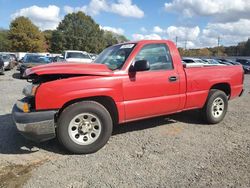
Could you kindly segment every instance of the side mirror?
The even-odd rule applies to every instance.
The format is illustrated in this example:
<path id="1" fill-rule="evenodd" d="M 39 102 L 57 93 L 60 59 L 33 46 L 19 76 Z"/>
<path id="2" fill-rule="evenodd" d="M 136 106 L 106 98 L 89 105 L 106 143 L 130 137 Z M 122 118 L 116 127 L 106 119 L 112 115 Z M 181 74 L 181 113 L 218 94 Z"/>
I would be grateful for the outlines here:
<path id="1" fill-rule="evenodd" d="M 146 60 L 139 60 L 135 62 L 134 65 L 131 66 L 129 71 L 131 72 L 146 71 L 150 69 L 150 66 L 148 61 Z"/>

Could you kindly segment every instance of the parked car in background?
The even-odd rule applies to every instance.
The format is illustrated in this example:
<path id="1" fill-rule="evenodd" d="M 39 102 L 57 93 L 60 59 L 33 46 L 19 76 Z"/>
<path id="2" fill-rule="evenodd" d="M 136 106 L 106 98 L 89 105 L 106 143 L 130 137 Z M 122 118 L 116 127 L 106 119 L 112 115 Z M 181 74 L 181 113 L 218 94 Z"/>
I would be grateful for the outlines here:
<path id="1" fill-rule="evenodd" d="M 13 53 L 8 53 L 9 57 L 10 55 L 11 61 L 17 61 L 17 58 L 15 54 Z"/>
<path id="2" fill-rule="evenodd" d="M 242 65 L 240 63 L 229 59 L 225 59 L 228 60 L 226 61 L 232 64 L 233 65 Z"/>
<path id="3" fill-rule="evenodd" d="M 7 54 L 0 54 L 0 58 L 4 63 L 4 70 L 11 70 L 14 66 L 14 65 L 11 61 L 11 59 L 9 55 Z"/>
<path id="4" fill-rule="evenodd" d="M 89 54 L 92 60 L 95 60 L 96 59 L 98 55 L 96 54 L 91 53 Z"/>
<path id="5" fill-rule="evenodd" d="M 63 62 L 66 60 L 62 57 L 64 56 L 54 56 L 56 57 L 51 57 L 51 61 L 54 62 Z"/>
<path id="6" fill-rule="evenodd" d="M 217 60 L 213 59 L 201 59 L 207 64 L 217 66 L 222 66 L 225 64 L 220 64 Z"/>
<path id="7" fill-rule="evenodd" d="M 186 63 L 199 63 L 204 64 L 205 63 L 202 59 L 196 58 L 187 57 L 183 57 L 182 60 L 183 61 Z"/>
<path id="8" fill-rule="evenodd" d="M 51 61 L 48 57 L 44 56 L 31 54 L 32 55 L 26 55 L 23 61 L 23 64 L 22 62 L 19 69 L 20 73 L 20 76 L 22 79 L 23 75 L 23 74 L 27 68 L 35 67 L 35 66 L 47 64 L 52 62 Z"/>
<path id="9" fill-rule="evenodd" d="M 91 59 L 91 57 L 88 53 L 83 51 L 67 50 L 68 51 L 64 51 L 64 53 L 62 55 L 65 60 L 67 61 L 65 62 L 75 62 L 90 63 L 94 60 Z"/>
<path id="10" fill-rule="evenodd" d="M 229 61 L 223 58 L 217 58 L 219 59 L 215 59 L 221 64 L 228 65 L 232 65 L 234 64 Z"/>
<path id="11" fill-rule="evenodd" d="M 4 74 L 4 63 L 2 59 L 0 59 L 0 74 Z"/>
<path id="12" fill-rule="evenodd" d="M 248 59 L 236 59 L 236 61 L 240 63 L 243 67 L 245 73 L 250 73 L 250 60 Z"/>
<path id="13" fill-rule="evenodd" d="M 24 59 L 28 56 L 32 55 L 36 55 L 37 54 L 30 53 L 26 53 L 24 56 L 19 59 L 19 64 L 17 66 L 17 70 L 20 71 L 20 67 L 24 61 Z M 23 56 L 23 53 L 22 54 Z"/>

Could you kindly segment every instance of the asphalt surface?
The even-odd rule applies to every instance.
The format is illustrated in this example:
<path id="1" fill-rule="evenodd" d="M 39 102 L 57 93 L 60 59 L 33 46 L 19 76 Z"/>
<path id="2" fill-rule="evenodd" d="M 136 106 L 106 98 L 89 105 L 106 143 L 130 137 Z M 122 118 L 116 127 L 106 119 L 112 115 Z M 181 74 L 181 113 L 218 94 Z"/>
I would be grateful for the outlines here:
<path id="1" fill-rule="evenodd" d="M 89 155 L 69 155 L 59 144 L 56 139 L 40 144 L 34 143 L 23 138 L 16 130 L 11 117 L 11 109 L 16 100 L 22 98 L 21 89 L 28 83 L 24 80 L 17 79 L 16 70 L 11 70 L 0 76 L 0 187 L 100 187 L 250 187 L 250 93 L 250 75 L 246 75 L 245 80 L 246 95 L 229 102 L 228 112 L 223 122 L 215 125 L 209 125 L 203 124 L 199 117 L 199 113 L 195 111 L 130 123 L 115 127 L 113 135 L 106 146 L 96 153 Z"/>

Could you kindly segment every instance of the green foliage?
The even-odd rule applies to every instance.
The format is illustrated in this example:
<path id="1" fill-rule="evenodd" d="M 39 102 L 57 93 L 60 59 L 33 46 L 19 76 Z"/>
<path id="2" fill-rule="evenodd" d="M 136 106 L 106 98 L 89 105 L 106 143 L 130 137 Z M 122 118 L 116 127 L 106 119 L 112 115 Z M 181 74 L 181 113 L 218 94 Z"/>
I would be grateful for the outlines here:
<path id="1" fill-rule="evenodd" d="M 8 31 L 6 30 L 0 30 L 0 51 L 10 51 L 10 41 L 8 39 Z"/>
<path id="2" fill-rule="evenodd" d="M 114 33 L 110 31 L 104 31 L 104 35 L 103 35 L 105 43 L 105 47 L 107 47 L 115 44 L 125 42 L 129 40 L 125 37 L 125 36 Z"/>
<path id="3" fill-rule="evenodd" d="M 44 36 L 46 47 L 45 46 L 46 50 L 46 51 L 50 52 L 51 50 L 51 43 L 52 35 L 53 31 L 51 30 L 46 30 L 42 32 Z"/>
<path id="4" fill-rule="evenodd" d="M 50 51 L 52 52 L 59 53 L 65 50 L 78 50 L 90 52 L 94 53 L 98 53 L 102 51 L 106 47 L 121 42 L 128 41 L 124 36 L 115 34 L 111 32 L 107 31 L 103 31 L 100 27 L 91 17 L 86 15 L 82 12 L 76 12 L 78 13 L 67 14 L 64 18 L 60 23 L 57 29 L 53 31 L 51 36 Z"/>
<path id="5" fill-rule="evenodd" d="M 52 37 L 51 48 L 53 52 L 58 52 L 67 49 L 75 50 L 79 50 L 91 52 L 100 52 L 104 47 L 104 43 L 103 32 L 100 28 L 98 24 L 95 23 L 93 19 L 89 16 L 86 15 L 82 12 L 77 12 L 79 13 L 74 13 L 66 15 L 62 21 L 60 23 L 56 31 L 53 32 Z"/>
<path id="6" fill-rule="evenodd" d="M 62 32 L 56 30 L 52 32 L 51 45 L 51 49 L 50 51 L 54 53 L 60 53 L 67 48 L 64 47 L 64 38 L 66 37 L 64 37 Z"/>
<path id="7" fill-rule="evenodd" d="M 11 50 L 14 51 L 34 52 L 42 52 L 45 50 L 44 39 L 43 35 L 42 34 L 39 30 L 28 18 L 23 17 L 19 17 L 17 18 L 11 22 L 10 27 L 9 35 L 9 39 L 11 42 Z"/>
<path id="8" fill-rule="evenodd" d="M 179 53 L 180 51 L 181 56 L 186 57 L 211 57 L 218 56 L 222 57 L 223 56 L 227 56 L 226 51 L 226 47 L 221 46 L 219 47 L 209 48 L 193 49 L 184 50 L 183 48 L 179 48 Z"/>

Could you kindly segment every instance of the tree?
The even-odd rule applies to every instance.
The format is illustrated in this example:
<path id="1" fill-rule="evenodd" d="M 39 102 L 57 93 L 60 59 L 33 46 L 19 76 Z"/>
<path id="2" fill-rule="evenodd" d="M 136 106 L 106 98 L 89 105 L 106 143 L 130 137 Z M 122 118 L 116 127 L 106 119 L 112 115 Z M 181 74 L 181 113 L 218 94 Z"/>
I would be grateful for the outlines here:
<path id="1" fill-rule="evenodd" d="M 107 47 L 115 44 L 118 43 L 117 39 L 116 38 L 112 32 L 110 31 L 104 31 L 104 34 L 103 34 L 105 42 L 105 47 Z"/>
<path id="2" fill-rule="evenodd" d="M 65 16 L 63 20 L 59 23 L 57 30 L 52 33 L 52 37 L 51 46 L 53 52 L 59 52 L 66 49 L 75 50 L 79 50 L 96 53 L 102 51 L 105 46 L 105 40 L 104 42 L 103 32 L 100 28 L 91 17 L 86 15 L 82 12 L 78 12 L 76 13 L 72 13 Z"/>
<path id="3" fill-rule="evenodd" d="M 10 46 L 12 51 L 35 52 L 41 52 L 45 51 L 45 45 L 44 38 L 42 34 L 39 30 L 28 18 L 21 16 L 12 21 L 10 25 L 9 38 L 11 42 Z"/>
<path id="4" fill-rule="evenodd" d="M 44 36 L 45 42 L 46 47 L 45 45 L 45 47 L 46 51 L 50 52 L 51 50 L 51 43 L 52 35 L 53 31 L 51 30 L 46 30 L 42 32 Z"/>
<path id="5" fill-rule="evenodd" d="M 105 46 L 105 47 L 113 45 L 119 43 L 128 41 L 128 40 L 125 36 L 117 34 L 113 32 L 109 31 L 104 31 L 103 38 L 104 36 Z"/>
<path id="6" fill-rule="evenodd" d="M 56 30 L 52 32 L 51 41 L 51 47 L 50 52 L 55 53 L 61 53 L 62 51 L 67 49 L 64 45 L 65 41 L 64 43 L 64 38 L 65 38 L 62 32 Z"/>
<path id="7" fill-rule="evenodd" d="M 243 55 L 248 56 L 250 56 L 250 40 L 249 38 L 245 44 L 243 52 Z"/>
<path id="8" fill-rule="evenodd" d="M 212 53 L 208 50 L 210 49 L 204 48 L 200 49 L 199 50 L 199 56 L 206 57 L 212 56 L 211 55 Z"/>
<path id="9" fill-rule="evenodd" d="M 5 51 L 5 52 L 10 50 L 10 41 L 8 39 L 8 31 L 6 30 L 0 30 L 0 51 Z"/>

